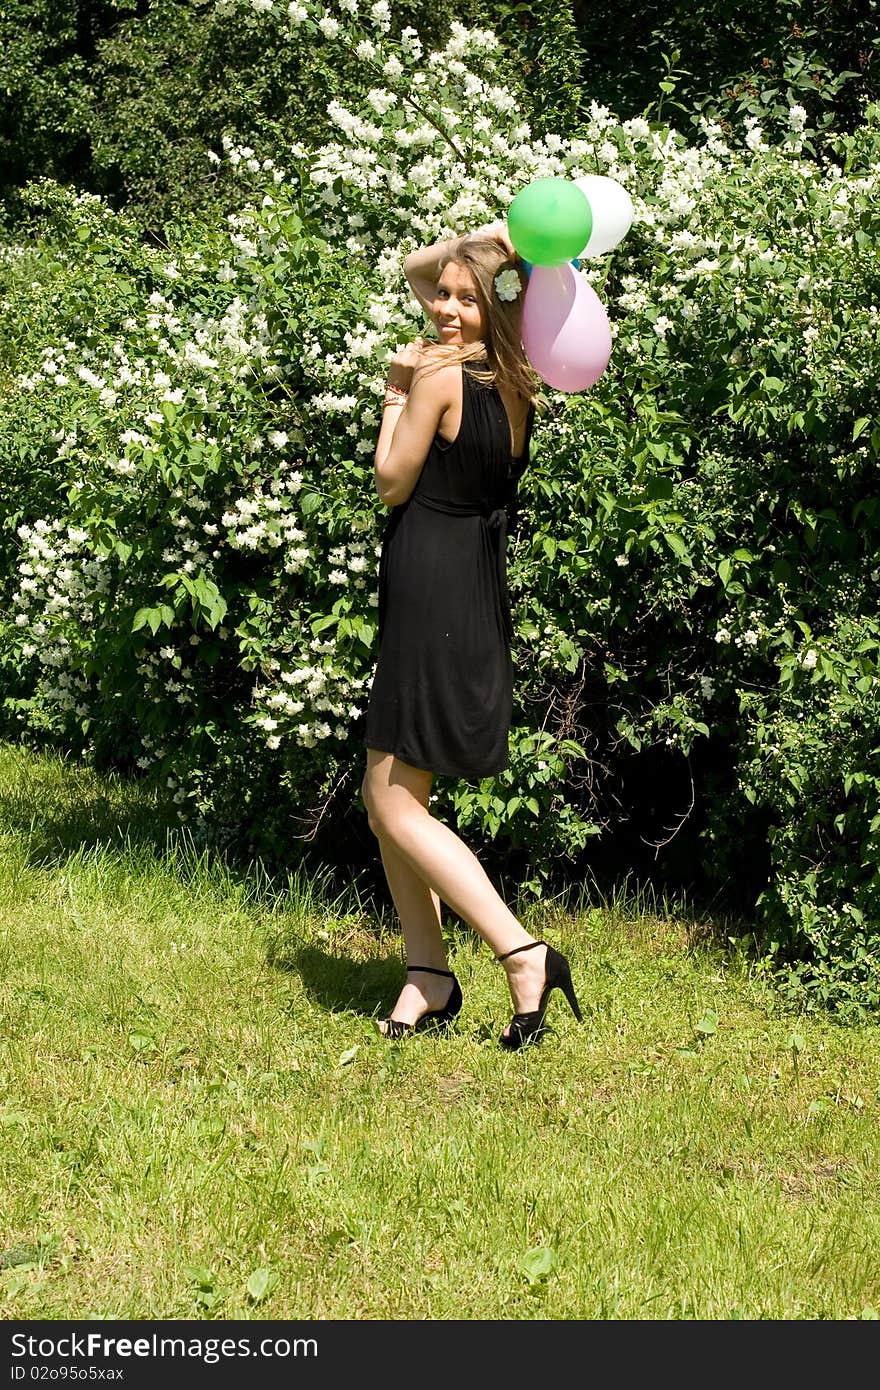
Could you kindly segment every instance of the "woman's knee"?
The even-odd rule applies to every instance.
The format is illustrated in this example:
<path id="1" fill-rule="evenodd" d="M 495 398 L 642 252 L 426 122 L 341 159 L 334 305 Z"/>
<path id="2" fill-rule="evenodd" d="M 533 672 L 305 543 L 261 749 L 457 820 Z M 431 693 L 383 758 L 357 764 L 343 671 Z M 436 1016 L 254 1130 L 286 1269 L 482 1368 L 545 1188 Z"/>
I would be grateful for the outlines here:
<path id="1" fill-rule="evenodd" d="M 399 803 L 398 799 L 386 791 L 368 787 L 364 796 L 369 828 L 376 837 L 395 843 L 400 836 L 406 811 Z"/>
<path id="2" fill-rule="evenodd" d="M 368 768 L 361 783 L 361 793 L 367 814 L 369 829 L 378 837 L 388 837 L 394 820 L 393 808 L 388 788 L 377 775 L 375 769 Z"/>
<path id="3" fill-rule="evenodd" d="M 408 817 L 414 814 L 424 814 L 427 810 L 431 780 L 430 774 L 411 768 L 395 759 L 389 760 L 386 756 L 376 757 L 370 755 L 361 790 L 370 828 L 375 835 L 394 841 Z"/>
<path id="4" fill-rule="evenodd" d="M 377 806 L 377 800 L 374 791 L 369 770 L 364 776 L 361 786 L 361 794 L 367 814 L 369 828 L 375 835 L 379 835 L 379 824 Z"/>
<path id="5" fill-rule="evenodd" d="M 376 836 L 394 843 L 402 836 L 407 819 L 414 814 L 423 813 L 423 809 L 414 798 L 397 787 L 390 786 L 370 777 L 369 772 L 362 783 L 362 793 L 370 829 Z"/>

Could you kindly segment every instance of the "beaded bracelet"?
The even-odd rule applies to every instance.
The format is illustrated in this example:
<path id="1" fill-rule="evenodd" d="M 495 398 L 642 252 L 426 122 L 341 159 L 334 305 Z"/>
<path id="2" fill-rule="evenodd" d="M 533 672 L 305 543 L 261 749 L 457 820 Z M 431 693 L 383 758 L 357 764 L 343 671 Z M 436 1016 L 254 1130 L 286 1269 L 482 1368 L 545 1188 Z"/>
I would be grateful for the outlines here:
<path id="1" fill-rule="evenodd" d="M 408 397 L 408 393 L 405 389 L 389 383 L 386 387 L 383 406 L 394 405 L 404 406 Z"/>

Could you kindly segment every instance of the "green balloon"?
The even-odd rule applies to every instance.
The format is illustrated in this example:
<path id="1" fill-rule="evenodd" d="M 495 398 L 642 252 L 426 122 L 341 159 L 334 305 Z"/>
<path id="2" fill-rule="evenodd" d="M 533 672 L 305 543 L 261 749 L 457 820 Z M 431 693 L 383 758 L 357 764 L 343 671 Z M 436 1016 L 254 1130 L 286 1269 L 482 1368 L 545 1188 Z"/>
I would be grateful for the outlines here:
<path id="1" fill-rule="evenodd" d="M 515 249 L 523 259 L 535 265 L 550 266 L 561 265 L 578 256 L 584 249 L 592 231 L 592 212 L 586 196 L 574 182 L 563 178 L 548 177 L 535 180 L 520 190 L 511 203 L 507 216 L 508 232 Z"/>

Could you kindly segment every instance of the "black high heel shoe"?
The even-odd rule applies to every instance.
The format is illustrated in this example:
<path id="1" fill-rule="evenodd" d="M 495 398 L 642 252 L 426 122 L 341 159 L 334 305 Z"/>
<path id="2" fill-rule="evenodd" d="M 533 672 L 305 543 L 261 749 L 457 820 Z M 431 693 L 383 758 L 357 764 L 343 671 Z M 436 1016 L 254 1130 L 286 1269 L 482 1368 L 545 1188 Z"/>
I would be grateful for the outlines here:
<path id="1" fill-rule="evenodd" d="M 513 955 L 542 945 L 546 946 L 545 980 L 537 1010 L 528 1013 L 514 1014 L 509 1026 L 509 1032 L 500 1036 L 501 1045 L 510 1050 L 518 1050 L 527 1043 L 538 1040 L 544 1032 L 545 1017 L 549 994 L 558 987 L 565 995 L 577 1021 L 582 1023 L 582 1016 L 573 985 L 569 963 L 566 957 L 545 942 L 536 941 L 514 949 L 504 955 L 495 958 L 499 962 L 503 962 Z"/>
<path id="2" fill-rule="evenodd" d="M 377 1022 L 381 1036 L 394 1040 L 398 1040 L 413 1033 L 432 1027 L 447 1026 L 462 1009 L 463 999 L 459 983 L 453 972 L 427 967 L 417 967 L 407 966 L 407 973 L 415 972 L 432 974 L 450 978 L 453 982 L 447 1003 L 442 1009 L 429 1011 L 422 1015 L 413 1025 L 389 1018 Z"/>

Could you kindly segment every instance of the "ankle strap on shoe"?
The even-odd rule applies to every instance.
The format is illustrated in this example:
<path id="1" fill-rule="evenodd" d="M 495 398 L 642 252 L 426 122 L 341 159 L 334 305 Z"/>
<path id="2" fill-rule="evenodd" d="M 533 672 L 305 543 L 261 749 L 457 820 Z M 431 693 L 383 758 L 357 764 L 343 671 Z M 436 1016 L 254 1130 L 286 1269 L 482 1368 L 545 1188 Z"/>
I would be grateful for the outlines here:
<path id="1" fill-rule="evenodd" d="M 537 946 L 546 945 L 543 941 L 538 940 L 513 949 L 503 955 L 496 956 L 496 962 L 501 963 L 514 955 L 532 949 Z"/>
<path id="2" fill-rule="evenodd" d="M 430 967 L 415 966 L 407 965 L 407 973 L 414 972 L 429 973 L 443 977 L 454 978 L 453 972 L 446 970 L 442 970 Z"/>

